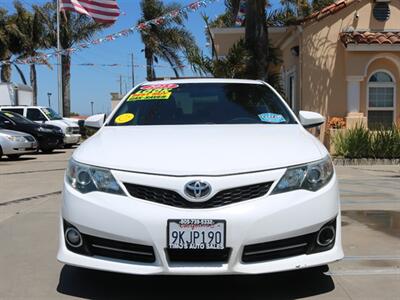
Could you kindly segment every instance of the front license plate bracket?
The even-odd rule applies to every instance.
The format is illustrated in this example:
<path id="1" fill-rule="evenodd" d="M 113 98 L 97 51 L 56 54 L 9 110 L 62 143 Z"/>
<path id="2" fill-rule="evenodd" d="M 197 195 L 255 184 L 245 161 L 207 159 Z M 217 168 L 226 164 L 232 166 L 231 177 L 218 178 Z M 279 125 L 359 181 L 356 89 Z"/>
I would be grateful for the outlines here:
<path id="1" fill-rule="evenodd" d="M 200 250 L 204 251 L 213 250 L 224 250 L 226 247 L 226 220 L 198 219 L 174 219 L 172 220 L 168 220 L 167 227 L 167 249 L 176 250 Z"/>

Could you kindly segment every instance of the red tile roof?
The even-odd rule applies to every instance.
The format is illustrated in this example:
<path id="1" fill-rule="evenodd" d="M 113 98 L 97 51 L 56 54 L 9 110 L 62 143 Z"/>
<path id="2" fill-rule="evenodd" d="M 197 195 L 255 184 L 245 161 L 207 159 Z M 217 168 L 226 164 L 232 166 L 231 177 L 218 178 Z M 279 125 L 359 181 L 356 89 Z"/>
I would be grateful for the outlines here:
<path id="1" fill-rule="evenodd" d="M 329 5 L 318 11 L 317 11 L 306 17 L 303 20 L 299 21 L 303 24 L 306 24 L 311 23 L 315 21 L 318 21 L 341 10 L 346 7 L 347 7 L 352 4 L 358 2 L 360 2 L 360 0 L 340 0 L 336 2 Z"/>
<path id="2" fill-rule="evenodd" d="M 380 32 L 358 31 L 354 31 L 352 32 L 344 32 L 340 33 L 340 39 L 346 47 L 348 44 L 400 44 L 400 31 L 392 32 L 394 31 Z"/>

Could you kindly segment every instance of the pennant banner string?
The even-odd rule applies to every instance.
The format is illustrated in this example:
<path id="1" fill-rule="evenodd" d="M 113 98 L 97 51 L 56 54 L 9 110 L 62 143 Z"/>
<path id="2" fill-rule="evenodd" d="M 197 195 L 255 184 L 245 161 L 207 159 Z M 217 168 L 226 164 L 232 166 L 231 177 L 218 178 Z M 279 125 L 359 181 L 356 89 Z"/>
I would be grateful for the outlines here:
<path id="1" fill-rule="evenodd" d="M 94 45 L 98 45 L 106 42 L 110 42 L 122 37 L 126 37 L 130 35 L 136 31 L 142 31 L 151 28 L 151 26 L 158 26 L 163 24 L 167 21 L 175 18 L 183 14 L 194 12 L 218 0 L 198 0 L 187 5 L 179 9 L 174 10 L 164 15 L 148 21 L 140 23 L 136 25 L 129 28 L 124 29 L 118 32 L 87 42 L 79 43 L 75 46 L 71 48 L 65 49 L 58 51 L 56 50 L 50 53 L 45 53 L 30 57 L 21 59 L 7 60 L 0 61 L 0 64 L 48 64 L 47 60 L 58 55 L 69 55 L 75 52 L 80 51 Z"/>

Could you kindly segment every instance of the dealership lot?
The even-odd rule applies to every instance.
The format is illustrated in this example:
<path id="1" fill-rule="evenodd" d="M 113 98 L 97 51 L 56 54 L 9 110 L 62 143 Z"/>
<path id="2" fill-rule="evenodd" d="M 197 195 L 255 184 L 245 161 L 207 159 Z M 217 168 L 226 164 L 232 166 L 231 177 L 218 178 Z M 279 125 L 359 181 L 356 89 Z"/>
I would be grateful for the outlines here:
<path id="1" fill-rule="evenodd" d="M 399 299 L 400 290 L 400 166 L 367 166 L 337 167 L 342 197 L 342 218 L 345 259 L 320 270 L 305 270 L 258 276 L 154 277 L 143 277 L 94 271 L 64 266 L 58 263 L 55 258 L 57 247 L 57 227 L 62 179 L 67 160 L 73 150 L 60 150 L 50 155 L 27 156 L 18 161 L 0 160 L 0 299 L 55 299 L 68 297 L 109 299 L 114 298 L 147 299 L 169 298 L 182 299 L 285 299 L 300 298 L 333 299 Z"/>

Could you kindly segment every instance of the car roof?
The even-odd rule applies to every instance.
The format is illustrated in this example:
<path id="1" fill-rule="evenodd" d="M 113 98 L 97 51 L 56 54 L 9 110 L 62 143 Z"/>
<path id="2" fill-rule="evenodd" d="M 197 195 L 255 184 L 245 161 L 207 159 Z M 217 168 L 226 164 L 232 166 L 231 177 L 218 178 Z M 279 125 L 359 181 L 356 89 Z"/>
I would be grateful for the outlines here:
<path id="1" fill-rule="evenodd" d="M 222 78 L 190 78 L 186 79 L 175 79 L 167 80 L 169 79 L 164 80 L 150 81 L 146 81 L 140 84 L 142 85 L 147 84 L 145 85 L 153 84 L 151 85 L 160 84 L 167 84 L 174 83 L 178 84 L 197 83 L 227 83 L 248 84 L 252 84 L 263 85 L 264 83 L 263 81 L 259 80 L 240 79 Z"/>
<path id="2" fill-rule="evenodd" d="M 22 105 L 1 105 L 0 108 L 48 108 L 44 106 L 38 106 Z"/>

